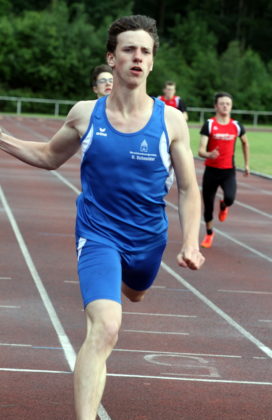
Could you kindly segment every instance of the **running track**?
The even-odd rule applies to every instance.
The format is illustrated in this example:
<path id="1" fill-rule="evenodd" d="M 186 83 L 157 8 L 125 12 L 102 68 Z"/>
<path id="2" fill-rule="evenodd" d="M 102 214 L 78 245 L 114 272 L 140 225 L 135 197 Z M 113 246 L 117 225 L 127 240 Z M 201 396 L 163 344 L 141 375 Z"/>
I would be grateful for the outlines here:
<path id="1" fill-rule="evenodd" d="M 177 207 L 176 188 L 173 187 L 167 199 L 170 228 L 169 242 L 157 280 L 143 303 L 133 304 L 124 300 L 122 328 L 117 346 L 108 362 L 108 379 L 100 413 L 100 420 L 272 420 L 271 392 L 272 388 L 272 344 L 271 219 L 271 180 L 255 176 L 246 179 L 238 172 L 239 185 L 237 201 L 225 223 L 216 222 L 216 235 L 213 250 L 203 250 L 207 260 L 200 272 L 194 272 L 179 268 L 175 261 L 180 241 Z M 1 383 L 0 418 L 4 420 L 73 420 L 72 371 L 76 354 L 84 337 L 84 318 L 77 280 L 73 233 L 75 212 L 74 202 L 79 190 L 79 156 L 74 157 L 57 171 L 49 172 L 30 167 L 0 152 L 0 253 L 0 313 L 1 325 L 0 348 L 0 377 Z M 43 141 L 52 135 L 60 125 L 60 121 L 34 118 L 2 117 L 0 125 L 13 135 L 26 139 Z M 196 160 L 197 174 L 200 182 L 203 169 L 202 164 Z M 201 236 L 205 233 L 202 225 Z"/>

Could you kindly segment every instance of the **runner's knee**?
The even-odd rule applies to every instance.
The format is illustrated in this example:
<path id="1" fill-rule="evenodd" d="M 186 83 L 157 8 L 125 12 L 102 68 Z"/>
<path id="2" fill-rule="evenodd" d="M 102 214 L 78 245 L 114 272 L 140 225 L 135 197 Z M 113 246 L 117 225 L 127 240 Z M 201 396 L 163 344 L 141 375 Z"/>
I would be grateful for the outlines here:
<path id="1" fill-rule="evenodd" d="M 225 196 L 224 199 L 224 203 L 227 207 L 231 206 L 234 202 L 234 197 L 232 196 Z"/>
<path id="2" fill-rule="evenodd" d="M 108 301 L 108 306 L 106 301 L 104 301 L 103 306 L 104 307 L 98 306 L 96 310 L 90 313 L 87 308 L 86 312 L 87 322 L 87 331 L 86 340 L 89 345 L 95 347 L 97 351 L 102 351 L 103 349 L 112 348 L 116 344 L 121 323 L 121 309 L 120 305 L 112 301 Z"/>

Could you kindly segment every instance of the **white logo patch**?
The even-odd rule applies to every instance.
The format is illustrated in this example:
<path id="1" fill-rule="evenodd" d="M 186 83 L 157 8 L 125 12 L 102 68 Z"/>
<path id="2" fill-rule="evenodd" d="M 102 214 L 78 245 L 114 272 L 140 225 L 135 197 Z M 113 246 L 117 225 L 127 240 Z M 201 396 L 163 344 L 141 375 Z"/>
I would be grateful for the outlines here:
<path id="1" fill-rule="evenodd" d="M 146 153 L 148 152 L 148 144 L 146 140 L 143 140 L 140 146 L 140 151 Z"/>
<path id="2" fill-rule="evenodd" d="M 106 137 L 107 136 L 106 129 L 107 128 L 99 128 L 99 131 L 96 132 L 96 135 L 101 136 L 105 136 Z"/>
<path id="3" fill-rule="evenodd" d="M 157 154 L 148 153 L 148 143 L 145 139 L 141 142 L 140 147 L 140 152 L 136 152 L 132 151 L 129 152 L 131 157 L 131 159 L 135 160 L 148 161 L 155 161 Z"/>

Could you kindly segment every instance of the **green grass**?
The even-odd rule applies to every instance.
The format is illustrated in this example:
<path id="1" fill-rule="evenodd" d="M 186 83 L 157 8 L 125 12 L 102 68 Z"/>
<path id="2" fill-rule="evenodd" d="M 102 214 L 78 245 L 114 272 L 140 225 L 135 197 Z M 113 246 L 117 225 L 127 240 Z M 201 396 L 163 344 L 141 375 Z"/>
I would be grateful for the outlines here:
<path id="1" fill-rule="evenodd" d="M 253 171 L 260 172 L 265 174 L 272 175 L 272 132 L 267 132 L 251 131 L 248 128 L 247 135 L 248 139 L 250 148 L 250 169 Z M 191 145 L 193 153 L 196 157 L 198 154 L 198 149 L 200 137 L 199 130 L 200 129 L 190 128 Z M 238 137 L 236 144 L 235 161 L 237 168 L 243 168 L 244 164 L 242 151 L 241 142 Z"/>

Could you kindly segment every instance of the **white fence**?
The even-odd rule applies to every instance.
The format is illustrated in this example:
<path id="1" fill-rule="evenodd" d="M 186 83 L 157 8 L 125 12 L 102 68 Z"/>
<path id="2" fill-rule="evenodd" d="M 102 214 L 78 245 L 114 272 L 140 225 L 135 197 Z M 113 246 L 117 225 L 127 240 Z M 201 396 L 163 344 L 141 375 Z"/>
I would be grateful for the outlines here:
<path id="1" fill-rule="evenodd" d="M 66 100 L 50 99 L 34 98 L 16 97 L 0 96 L 0 112 L 1 110 L 1 101 L 10 102 L 15 102 L 15 108 L 18 115 L 23 112 L 23 103 L 51 104 L 52 106 L 51 111 L 47 112 L 54 114 L 56 117 L 60 115 L 60 105 L 72 105 L 77 101 Z M 272 111 L 243 110 L 232 110 L 232 114 L 244 115 L 251 116 L 254 127 L 258 125 L 260 116 L 264 116 L 269 117 L 269 123 L 272 123 Z M 201 124 L 207 115 L 208 114 L 214 113 L 214 108 L 188 107 L 188 112 L 193 112 L 199 115 L 199 120 Z M 37 108 L 37 113 L 39 112 Z"/>
<path id="2" fill-rule="evenodd" d="M 16 104 L 16 112 L 19 116 L 22 113 L 23 103 L 27 103 L 48 104 L 52 104 L 52 111 L 48 112 L 51 113 L 57 116 L 61 115 L 60 114 L 60 105 L 71 105 L 71 106 L 77 101 L 62 100 L 54 99 L 32 98 L 16 97 L 0 96 L 0 104 L 2 100 L 3 101 L 10 102 L 15 102 Z M 0 109 L 1 111 L 1 107 L 0 105 Z"/>

